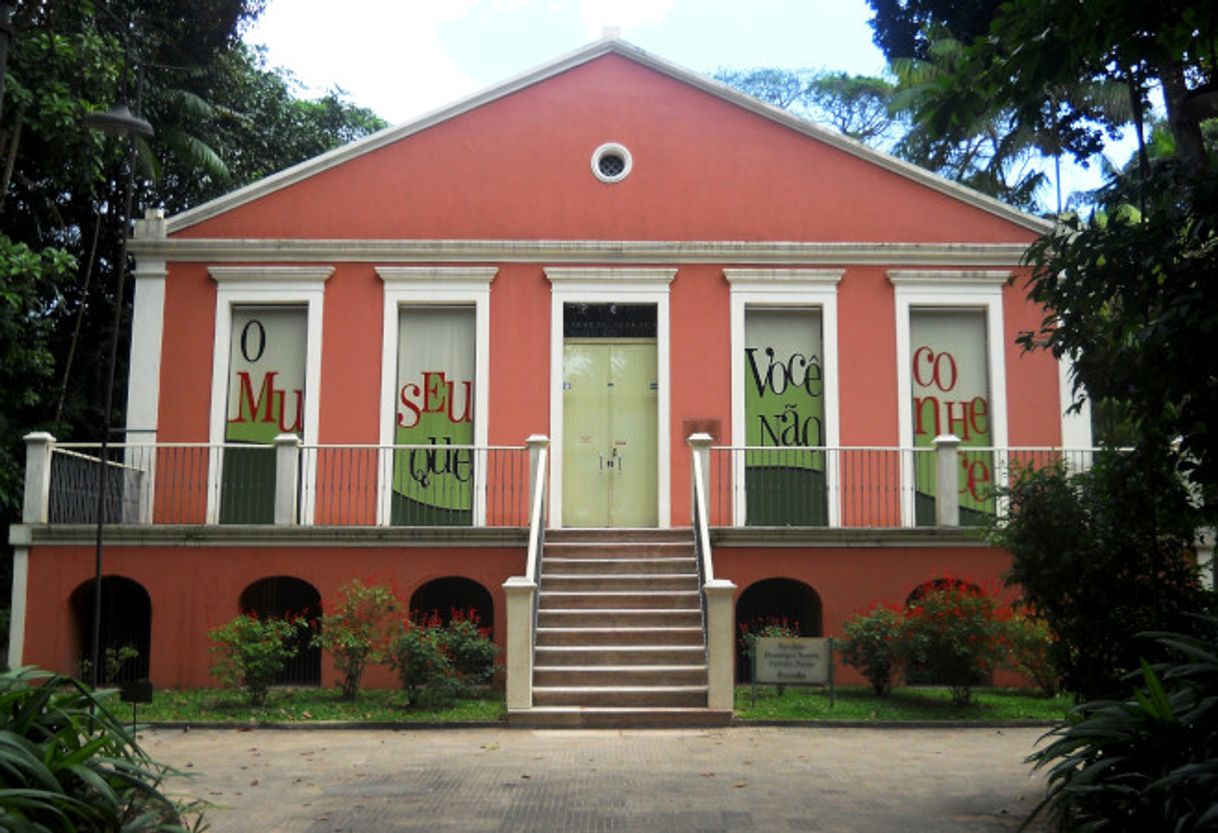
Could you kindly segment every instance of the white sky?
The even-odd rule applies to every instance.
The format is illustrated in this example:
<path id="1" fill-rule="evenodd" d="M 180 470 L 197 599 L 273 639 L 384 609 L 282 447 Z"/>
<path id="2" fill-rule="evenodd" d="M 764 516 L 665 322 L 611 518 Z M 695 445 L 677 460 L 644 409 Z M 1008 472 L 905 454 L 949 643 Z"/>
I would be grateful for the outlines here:
<path id="1" fill-rule="evenodd" d="M 367 107 L 391 123 L 401 123 L 573 51 L 600 37 L 605 26 L 618 26 L 622 38 L 667 60 L 708 75 L 720 68 L 780 67 L 824 69 L 879 75 L 886 63 L 871 38 L 870 11 L 864 0 L 343 0 L 268 0 L 266 11 L 245 36 L 247 43 L 266 45 L 270 64 L 290 69 L 302 84 L 301 95 L 316 96 L 338 86 L 357 104 Z M 1086 173 L 1073 168 L 1064 178 L 1065 192 L 1098 184 L 1097 165 Z M 1053 200 L 1051 188 L 1041 193 L 1046 205 Z"/>

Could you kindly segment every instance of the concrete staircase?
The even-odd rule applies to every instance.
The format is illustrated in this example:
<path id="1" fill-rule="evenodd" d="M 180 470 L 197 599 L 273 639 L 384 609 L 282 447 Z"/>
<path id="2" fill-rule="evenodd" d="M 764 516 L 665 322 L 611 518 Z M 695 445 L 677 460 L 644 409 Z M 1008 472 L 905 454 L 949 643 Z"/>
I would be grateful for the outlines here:
<path id="1" fill-rule="evenodd" d="M 600 727 L 726 725 L 732 713 L 707 709 L 706 650 L 697 570 L 690 529 L 666 530 L 548 530 L 542 560 L 534 660 L 533 709 L 512 712 L 508 719 L 516 725 Z"/>

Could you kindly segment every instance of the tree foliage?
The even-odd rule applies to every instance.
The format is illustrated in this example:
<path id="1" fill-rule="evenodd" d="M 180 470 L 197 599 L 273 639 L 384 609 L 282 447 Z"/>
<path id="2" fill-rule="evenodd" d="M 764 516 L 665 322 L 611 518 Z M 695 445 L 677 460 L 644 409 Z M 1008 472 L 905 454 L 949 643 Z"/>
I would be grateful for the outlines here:
<path id="1" fill-rule="evenodd" d="M 1026 473 L 1010 488 L 1008 515 L 992 537 L 1013 555 L 1008 581 L 1022 590 L 1024 604 L 1058 636 L 1050 649 L 1064 688 L 1087 700 L 1119 696 L 1124 689 L 1123 676 L 1137 670 L 1148 646 L 1134 639 L 1135 634 L 1155 629 L 1188 630 L 1190 613 L 1201 609 L 1206 601 L 1199 582 L 1194 545 L 1198 514 L 1169 457 L 1161 454 L 1112 452 L 1099 457 L 1091 469 L 1073 475 L 1061 467 Z"/>
<path id="2" fill-rule="evenodd" d="M 290 75 L 267 68 L 264 57 L 240 42 L 241 30 L 262 10 L 266 0 L 60 0 L 17 4 L 0 129 L 0 271 L 5 281 L 0 327 L 0 382 L 0 508 L 8 519 L 21 495 L 12 490 L 21 478 L 23 453 L 20 436 L 33 429 L 48 429 L 65 439 L 96 440 L 104 423 L 106 345 L 113 327 L 119 250 L 126 230 L 121 215 L 128 172 L 123 142 L 87 129 L 84 116 L 122 100 L 124 76 L 128 103 L 140 106 L 157 133 L 141 145 L 135 206 L 159 206 L 176 213 L 385 126 L 367 109 L 352 106 L 337 89 L 317 101 L 301 101 Z M 112 425 L 123 425 L 127 350 L 120 348 Z M 120 324 L 129 334 L 130 290 Z"/>

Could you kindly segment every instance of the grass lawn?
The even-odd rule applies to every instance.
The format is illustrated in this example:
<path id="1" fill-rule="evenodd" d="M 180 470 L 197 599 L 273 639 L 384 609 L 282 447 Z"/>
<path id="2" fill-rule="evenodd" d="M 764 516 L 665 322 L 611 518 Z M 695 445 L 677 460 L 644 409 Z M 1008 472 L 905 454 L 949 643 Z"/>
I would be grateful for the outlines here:
<path id="1" fill-rule="evenodd" d="M 1047 698 L 1034 691 L 1018 689 L 980 688 L 973 690 L 973 703 L 963 707 L 953 706 L 948 689 L 937 687 L 901 687 L 884 697 L 876 697 L 870 687 L 856 686 L 838 687 L 836 694 L 836 705 L 830 709 L 828 689 L 788 687 L 781 696 L 773 686 L 758 686 L 756 705 L 752 705 L 751 686 L 737 686 L 735 696 L 736 718 L 741 720 L 942 721 L 979 721 L 1000 720 L 1059 721 L 1074 704 L 1070 694 Z"/>
<path id="2" fill-rule="evenodd" d="M 458 700 L 451 708 L 434 710 L 406 708 L 404 693 L 400 690 L 369 689 L 362 691 L 356 701 L 343 701 L 337 689 L 302 688 L 297 689 L 277 688 L 271 690 L 266 705 L 252 708 L 240 693 L 225 689 L 158 690 L 154 692 L 153 704 L 138 706 L 139 722 L 250 723 L 329 721 L 391 722 L 493 722 L 505 720 L 506 711 L 502 691 L 488 691 L 476 698 Z M 112 700 L 111 707 L 120 717 L 130 717 L 130 705 Z"/>

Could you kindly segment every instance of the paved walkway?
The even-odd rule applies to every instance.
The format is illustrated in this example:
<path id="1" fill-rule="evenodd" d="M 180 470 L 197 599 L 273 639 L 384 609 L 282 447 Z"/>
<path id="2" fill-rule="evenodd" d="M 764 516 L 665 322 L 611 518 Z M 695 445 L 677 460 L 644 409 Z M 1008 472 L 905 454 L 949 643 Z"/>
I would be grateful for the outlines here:
<path id="1" fill-rule="evenodd" d="M 156 758 L 196 774 L 185 788 L 217 805 L 206 814 L 214 833 L 360 833 L 514 831 L 659 831 L 663 833 L 714 833 L 721 831 L 849 831 L 855 833 L 1014 831 L 1038 799 L 1042 784 L 1021 761 L 1043 731 L 1038 729 L 822 729 L 734 727 L 729 729 L 638 731 L 461 729 L 410 731 L 328 730 L 154 730 L 143 734 L 145 748 Z"/>

